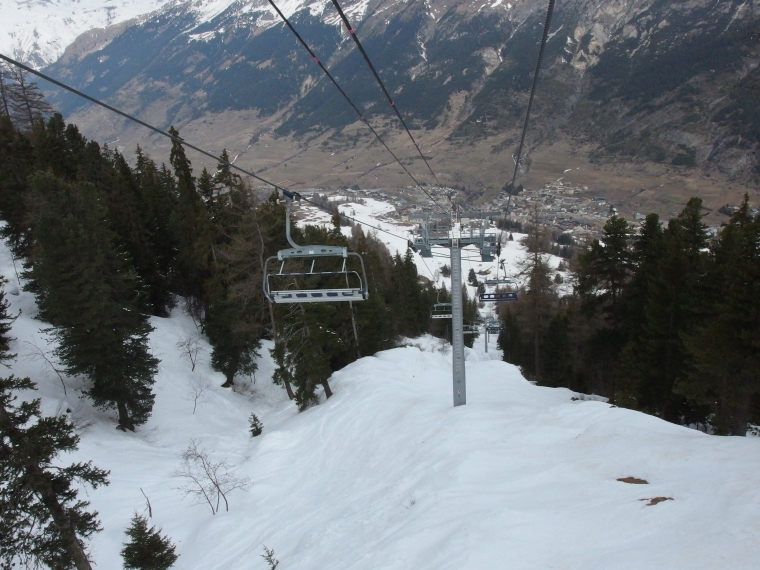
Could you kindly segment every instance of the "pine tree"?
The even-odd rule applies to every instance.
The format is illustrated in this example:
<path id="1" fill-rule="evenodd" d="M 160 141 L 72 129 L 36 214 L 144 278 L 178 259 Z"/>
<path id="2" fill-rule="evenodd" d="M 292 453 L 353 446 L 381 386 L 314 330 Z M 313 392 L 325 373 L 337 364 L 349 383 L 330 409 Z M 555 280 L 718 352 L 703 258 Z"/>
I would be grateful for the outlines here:
<path id="1" fill-rule="evenodd" d="M 160 168 L 137 147 L 134 173 L 139 189 L 143 214 L 142 225 L 147 231 L 151 251 L 155 257 L 156 286 L 151 293 L 151 301 L 156 315 L 161 316 L 161 307 L 169 308 L 173 305 L 172 286 L 176 284 L 176 271 L 175 256 L 177 245 L 171 226 L 172 215 L 176 207 L 177 197 L 173 178 L 165 167 Z"/>
<path id="2" fill-rule="evenodd" d="M 101 169 L 104 173 L 102 183 L 96 185 L 107 199 L 109 223 L 117 236 L 117 246 L 128 254 L 137 273 L 147 289 L 150 313 L 160 316 L 166 316 L 172 303 L 172 296 L 169 290 L 169 282 L 166 264 L 161 261 L 156 250 L 156 217 L 135 173 L 120 153 L 108 151 L 103 153 L 106 159 Z M 165 212 L 166 219 L 171 214 Z M 161 224 L 165 226 L 167 219 Z"/>
<path id="3" fill-rule="evenodd" d="M 78 480 L 95 488 L 108 484 L 106 472 L 95 467 L 89 462 L 60 467 L 60 455 L 76 450 L 79 439 L 72 425 L 64 416 L 50 417 L 40 416 L 40 400 L 26 401 L 16 405 L 15 391 L 35 389 L 29 378 L 19 379 L 12 377 L 0 379 L 0 502 L 0 558 L 9 563 L 17 562 L 29 567 L 45 566 L 58 569 L 92 570 L 83 542 L 100 529 L 97 513 L 86 511 L 89 503 L 78 499 L 78 492 L 73 483 Z"/>
<path id="4" fill-rule="evenodd" d="M 28 80 L 26 72 L 18 67 L 10 70 L 12 82 L 6 86 L 9 96 L 11 116 L 15 124 L 22 130 L 31 128 L 36 118 L 52 113 L 52 107 L 45 99 L 37 84 Z"/>
<path id="5" fill-rule="evenodd" d="M 752 398 L 760 392 L 760 216 L 751 217 L 746 194 L 742 205 L 721 232 L 712 250 L 712 261 L 706 274 L 712 302 L 708 316 L 693 331 L 682 335 L 688 359 L 692 363 L 687 373 L 676 380 L 675 391 L 700 404 L 709 405 L 714 415 L 711 421 L 719 434 L 745 435 Z"/>
<path id="6" fill-rule="evenodd" d="M 209 213 L 197 189 L 190 162 L 185 155 L 184 149 L 179 142 L 173 141 L 170 156 L 170 161 L 176 177 L 177 201 L 176 208 L 173 213 L 171 227 L 177 248 L 176 259 L 178 288 L 181 294 L 185 296 L 188 307 L 195 316 L 204 319 L 208 301 L 204 287 L 211 273 L 213 235 Z M 168 132 L 178 138 L 179 133 L 172 127 Z"/>
<path id="7" fill-rule="evenodd" d="M 389 276 L 392 259 L 389 252 L 384 243 L 373 236 L 365 236 L 360 225 L 355 225 L 352 232 L 351 250 L 360 254 L 364 260 L 368 281 L 368 287 L 371 293 L 368 299 L 356 305 L 356 323 L 359 333 L 361 355 L 371 355 L 381 350 L 385 350 L 396 346 L 394 335 L 394 326 L 390 304 L 386 300 L 389 294 Z"/>
<path id="8" fill-rule="evenodd" d="M 142 301 L 144 290 L 127 257 L 116 250 L 114 233 L 109 230 L 107 210 L 96 190 L 89 183 L 67 184 L 47 174 L 38 173 L 30 179 L 35 206 L 33 225 L 35 240 L 30 275 L 35 282 L 41 316 L 53 324 L 51 331 L 58 342 L 55 352 L 70 374 L 84 374 L 93 382 L 87 393 L 97 405 L 118 410 L 120 428 L 133 430 L 136 424 L 144 423 L 150 414 L 154 398 L 151 389 L 158 362 L 149 352 L 147 338 L 152 328 L 147 322 Z"/>
<path id="9" fill-rule="evenodd" d="M 593 389 L 614 399 L 620 391 L 619 382 L 619 360 L 625 341 L 621 324 L 621 313 L 620 300 L 633 267 L 632 253 L 629 245 L 631 229 L 626 220 L 617 216 L 613 216 L 604 224 L 602 239 L 593 241 L 589 250 L 579 256 L 578 285 L 577 289 L 582 301 L 582 307 L 588 319 L 594 323 L 585 344 L 587 357 L 586 367 L 595 380 Z"/>
<path id="10" fill-rule="evenodd" d="M 697 421 L 705 418 L 694 417 L 693 412 L 701 414 L 698 410 L 691 410 L 683 396 L 674 393 L 675 384 L 684 377 L 690 363 L 683 336 L 693 334 L 704 318 L 705 302 L 702 280 L 709 255 L 704 251 L 707 245 L 706 226 L 702 223 L 701 202 L 700 198 L 692 198 L 678 217 L 670 221 L 663 235 L 662 253 L 648 285 L 648 295 L 643 307 L 645 323 L 632 357 L 630 372 L 639 388 L 639 408 L 675 423 Z"/>
<path id="11" fill-rule="evenodd" d="M 5 298 L 5 290 L 2 288 L 7 281 L 0 274 L 0 365 L 4 365 L 6 361 L 14 359 L 16 355 L 10 353 L 10 342 L 12 340 L 8 334 L 10 332 L 12 325 L 14 319 L 8 315 L 9 303 Z"/>
<path id="12" fill-rule="evenodd" d="M 532 223 L 525 242 L 529 255 L 518 263 L 518 276 L 527 282 L 527 290 L 521 297 L 520 303 L 522 327 L 532 338 L 533 358 L 530 364 L 526 363 L 524 369 L 536 382 L 541 383 L 541 340 L 549 321 L 552 308 L 556 300 L 556 290 L 551 278 L 551 270 L 548 264 L 546 254 L 542 253 L 542 244 L 545 239 L 546 233 L 539 223 L 538 210 L 534 209 Z"/>
<path id="13" fill-rule="evenodd" d="M 263 429 L 263 425 L 256 415 L 252 413 L 249 417 L 249 431 L 252 437 L 257 437 L 262 433 Z"/>
<path id="14" fill-rule="evenodd" d="M 616 399 L 617 404 L 634 409 L 649 410 L 654 409 L 654 403 L 651 399 L 649 387 L 644 380 L 638 365 L 646 323 L 645 309 L 650 295 L 650 287 L 656 278 L 664 247 L 663 231 L 657 214 L 649 214 L 646 218 L 633 242 L 633 274 L 622 292 L 620 305 L 622 318 L 623 334 L 626 343 L 621 351 Z"/>
<path id="15" fill-rule="evenodd" d="M 631 229 L 624 218 L 613 216 L 604 224 L 602 240 L 594 240 L 589 251 L 579 256 L 578 288 L 580 293 L 589 303 L 598 305 L 614 327 L 619 319 L 619 300 L 623 287 L 629 276 L 632 266 L 631 254 L 628 243 Z"/>
<path id="16" fill-rule="evenodd" d="M 6 222 L 0 229 L 0 237 L 5 239 L 14 257 L 21 257 L 28 254 L 30 238 L 28 226 L 27 197 L 28 189 L 27 178 L 34 168 L 35 153 L 29 139 L 16 130 L 9 117 L 0 116 L 0 218 Z"/>
<path id="17" fill-rule="evenodd" d="M 130 539 L 129 543 L 125 543 L 121 553 L 125 570 L 166 570 L 173 566 L 179 556 L 175 552 L 175 546 L 167 536 L 161 536 L 161 529 L 156 530 L 154 526 L 149 528 L 147 518 L 134 513 L 130 525 L 125 532 Z"/>
<path id="18" fill-rule="evenodd" d="M 502 358 L 506 362 L 520 366 L 524 363 L 524 359 L 525 347 L 523 346 L 522 331 L 516 314 L 510 303 L 503 306 L 499 312 L 501 321 L 503 325 L 498 337 L 497 344 L 498 348 L 502 350 Z"/>
<path id="19" fill-rule="evenodd" d="M 213 192 L 209 193 L 206 205 L 210 212 L 214 238 L 212 245 L 212 259 L 209 276 L 204 286 L 207 303 L 207 312 L 203 327 L 213 347 L 211 361 L 213 368 L 226 374 L 224 387 L 232 387 L 236 374 L 252 374 L 257 369 L 256 360 L 264 331 L 266 307 L 261 288 L 263 257 L 259 255 L 260 245 L 258 218 L 248 190 L 239 178 L 230 174 L 225 161 L 219 165 Z"/>

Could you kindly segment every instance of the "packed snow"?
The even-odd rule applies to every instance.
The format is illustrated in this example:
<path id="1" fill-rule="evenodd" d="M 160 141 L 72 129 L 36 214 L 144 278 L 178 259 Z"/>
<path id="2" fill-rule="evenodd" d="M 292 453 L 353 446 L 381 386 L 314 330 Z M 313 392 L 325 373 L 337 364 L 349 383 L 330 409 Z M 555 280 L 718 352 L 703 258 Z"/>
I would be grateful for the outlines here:
<path id="1" fill-rule="evenodd" d="M 255 377 L 237 378 L 234 392 L 220 387 L 225 378 L 208 366 L 210 349 L 191 319 L 178 308 L 169 318 L 152 318 L 151 350 L 162 361 L 155 385 L 156 403 L 151 419 L 134 434 L 117 431 L 114 413 L 95 410 L 81 394 L 84 379 L 61 377 L 41 355 L 52 361 L 51 346 L 36 315 L 35 298 L 20 287 L 8 250 L 0 249 L 0 271 L 9 281 L 5 288 L 14 316 L 12 351 L 19 354 L 11 372 L 37 381 L 39 390 L 23 397 L 41 397 L 45 414 L 68 413 L 82 435 L 79 450 L 59 462 L 89 460 L 110 472 L 110 486 L 85 492 L 105 528 L 89 542 L 97 568 L 121 568 L 120 552 L 132 512 L 147 514 L 145 494 L 152 506 L 152 522 L 177 543 L 177 570 L 264 570 L 263 545 L 273 549 L 282 569 L 431 570 L 572 568 L 584 569 L 754 569 L 760 567 L 759 487 L 760 439 L 711 436 L 562 389 L 540 388 L 526 381 L 515 366 L 502 362 L 493 341 L 486 355 L 483 336 L 467 352 L 467 406 L 452 407 L 451 346 L 431 337 L 407 340 L 405 346 L 360 359 L 331 376 L 332 398 L 300 414 L 270 377 L 274 368 L 265 344 Z M 250 487 L 230 493 L 230 509 L 215 514 L 184 496 L 173 473 L 180 465 L 179 455 L 193 439 L 216 460 L 227 459 L 235 476 L 250 479 Z M 190 336 L 200 338 L 200 360 L 194 371 L 176 344 Z M 247 419 L 253 411 L 265 425 L 262 436 L 250 438 Z M 617 480 L 628 476 L 646 480 L 649 484 L 627 484 Z"/>

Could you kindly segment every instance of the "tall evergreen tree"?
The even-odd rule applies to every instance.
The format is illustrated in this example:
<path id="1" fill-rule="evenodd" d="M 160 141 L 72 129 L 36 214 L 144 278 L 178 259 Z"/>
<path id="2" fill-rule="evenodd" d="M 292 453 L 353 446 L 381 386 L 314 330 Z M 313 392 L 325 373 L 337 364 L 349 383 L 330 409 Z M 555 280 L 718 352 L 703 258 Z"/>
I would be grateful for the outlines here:
<path id="1" fill-rule="evenodd" d="M 527 284 L 526 290 L 519 302 L 523 330 L 532 337 L 533 358 L 531 363 L 524 366 L 524 370 L 537 382 L 541 383 L 541 343 L 542 337 L 548 325 L 552 308 L 556 300 L 556 289 L 551 277 L 551 270 L 548 264 L 546 255 L 542 253 L 542 244 L 546 234 L 540 225 L 538 219 L 538 209 L 533 211 L 533 220 L 528 234 L 525 243 L 529 253 L 523 260 L 518 263 L 518 277 L 522 278 Z"/>
<path id="2" fill-rule="evenodd" d="M 604 225 L 602 239 L 593 241 L 589 251 L 579 256 L 578 288 L 581 296 L 590 303 L 598 304 L 613 326 L 616 326 L 619 319 L 619 298 L 632 268 L 632 256 L 629 246 L 631 229 L 625 219 L 617 216 L 611 216 Z"/>
<path id="3" fill-rule="evenodd" d="M 151 390 L 158 362 L 149 352 L 147 337 L 151 329 L 143 312 L 146 305 L 140 300 L 144 289 L 125 255 L 114 249 L 115 237 L 108 227 L 107 209 L 95 189 L 88 183 L 67 184 L 47 174 L 39 173 L 31 178 L 34 212 L 33 224 L 35 243 L 30 274 L 36 284 L 41 316 L 53 324 L 52 332 L 58 343 L 55 352 L 71 374 L 84 374 L 93 381 L 87 393 L 97 405 L 118 410 L 120 428 L 133 430 L 135 425 L 146 421 L 151 411 L 154 397 Z"/>
<path id="4" fill-rule="evenodd" d="M 675 423 L 688 422 L 703 418 L 695 417 L 683 397 L 674 393 L 673 388 L 684 376 L 690 361 L 683 340 L 685 335 L 692 334 L 705 315 L 705 303 L 703 281 L 708 255 L 706 251 L 707 241 L 706 226 L 702 223 L 701 202 L 700 198 L 692 198 L 677 218 L 671 220 L 663 234 L 663 252 L 648 286 L 648 295 L 643 308 L 645 321 L 642 332 L 630 358 L 631 366 L 628 372 L 639 387 L 640 408 Z"/>
<path id="5" fill-rule="evenodd" d="M 181 144 L 175 140 L 172 144 L 170 159 L 176 178 L 177 204 L 172 216 L 172 229 L 177 246 L 176 261 L 179 292 L 185 296 L 188 307 L 196 316 L 204 319 L 208 301 L 204 287 L 210 275 L 213 237 L 210 217 L 202 198 L 197 191 L 195 179 L 192 175 L 192 168 Z M 179 133 L 172 127 L 168 132 L 178 138 Z"/>
<path id="6" fill-rule="evenodd" d="M 96 513 L 87 510 L 89 503 L 78 498 L 78 492 L 73 483 L 79 481 L 95 488 L 108 484 L 106 472 L 95 467 L 89 462 L 60 467 L 60 455 L 76 450 L 79 439 L 69 421 L 64 416 L 48 417 L 40 416 L 40 400 L 27 401 L 17 404 L 14 392 L 33 389 L 34 385 L 28 378 L 22 379 L 12 377 L 0 379 L 0 490 L 0 557 L 9 567 L 16 562 L 34 568 L 41 566 L 58 569 L 92 570 L 85 548 L 85 540 L 100 529 Z"/>
<path id="7" fill-rule="evenodd" d="M 620 390 L 619 373 L 619 360 L 625 341 L 621 324 L 620 298 L 633 268 L 632 252 L 629 245 L 631 230 L 626 220 L 617 216 L 611 216 L 604 225 L 601 239 L 593 241 L 589 250 L 579 256 L 578 285 L 577 289 L 581 299 L 583 309 L 589 319 L 595 321 L 592 331 L 585 344 L 586 354 L 586 367 L 594 378 L 593 385 L 595 390 L 615 399 Z"/>
<path id="8" fill-rule="evenodd" d="M 657 277 L 659 267 L 664 251 L 664 237 L 658 214 L 649 214 L 646 218 L 633 242 L 633 260 L 634 272 L 621 295 L 621 310 L 623 325 L 623 334 L 626 343 L 621 352 L 619 367 L 616 401 L 619 405 L 640 410 L 651 410 L 654 406 L 649 384 L 643 382 L 637 362 L 647 320 L 645 310 L 654 281 Z"/>
<path id="9" fill-rule="evenodd" d="M 258 219 L 247 189 L 238 177 L 224 176 L 224 162 L 219 169 L 225 185 L 217 185 L 216 191 L 210 195 L 207 204 L 213 214 L 212 222 L 216 238 L 212 246 L 212 270 L 205 286 L 208 310 L 203 327 L 213 347 L 211 362 L 213 367 L 225 374 L 224 388 L 232 386 L 236 374 L 252 374 L 256 369 L 256 360 L 264 330 L 266 307 L 261 287 L 262 279 L 262 263 Z"/>
<path id="10" fill-rule="evenodd" d="M 14 319 L 8 315 L 9 303 L 5 298 L 5 291 L 3 287 L 8 281 L 0 274 L 0 365 L 4 365 L 6 362 L 15 358 L 16 354 L 10 354 L 10 345 L 11 339 L 9 335 L 12 325 Z"/>
<path id="11" fill-rule="evenodd" d="M 0 216 L 6 223 L 0 230 L 0 237 L 5 239 L 15 257 L 27 256 L 30 239 L 27 220 L 27 194 L 28 190 L 27 177 L 33 171 L 35 159 L 34 149 L 27 137 L 23 136 L 13 125 L 9 117 L 0 116 Z"/>
<path id="12" fill-rule="evenodd" d="M 711 421 L 718 433 L 745 435 L 752 398 L 760 393 L 760 216 L 751 217 L 746 194 L 742 205 L 721 232 L 713 248 L 713 260 L 707 274 L 711 309 L 707 317 L 693 331 L 681 334 L 690 364 L 687 374 L 678 376 L 674 390 L 699 404 L 709 405 L 714 415 Z"/>

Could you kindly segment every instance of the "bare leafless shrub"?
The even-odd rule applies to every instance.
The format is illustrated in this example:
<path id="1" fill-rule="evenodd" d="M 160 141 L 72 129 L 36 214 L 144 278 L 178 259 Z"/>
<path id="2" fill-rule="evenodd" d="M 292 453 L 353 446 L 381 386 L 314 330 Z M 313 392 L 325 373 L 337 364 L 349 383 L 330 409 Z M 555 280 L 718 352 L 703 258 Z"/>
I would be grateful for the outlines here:
<path id="1" fill-rule="evenodd" d="M 183 357 L 187 358 L 191 365 L 191 371 L 195 370 L 196 365 L 200 363 L 201 343 L 198 335 L 190 335 L 177 342 L 176 346 L 180 350 Z"/>
<path id="2" fill-rule="evenodd" d="M 219 511 L 221 502 L 224 501 L 225 511 L 229 510 L 227 495 L 235 489 L 247 489 L 251 483 L 250 479 L 236 477 L 230 472 L 231 466 L 225 459 L 216 462 L 211 459 L 207 451 L 199 447 L 199 441 L 193 438 L 181 456 L 182 462 L 179 469 L 174 472 L 173 476 L 182 479 L 183 483 L 179 488 L 184 494 L 193 498 L 195 504 L 207 504 L 213 515 Z"/>
<path id="3" fill-rule="evenodd" d="M 185 399 L 192 401 L 194 405 L 193 410 L 193 414 L 195 414 L 197 408 L 197 404 L 202 401 L 205 393 L 208 389 L 210 385 L 206 377 L 199 375 L 192 375 L 189 381 Z"/>

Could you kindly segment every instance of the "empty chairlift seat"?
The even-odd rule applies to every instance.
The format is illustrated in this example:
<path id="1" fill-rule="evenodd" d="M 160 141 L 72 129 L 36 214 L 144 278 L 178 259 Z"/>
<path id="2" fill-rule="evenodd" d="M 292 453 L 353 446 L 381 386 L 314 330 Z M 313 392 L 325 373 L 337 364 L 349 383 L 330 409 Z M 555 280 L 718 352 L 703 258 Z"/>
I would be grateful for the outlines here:
<path id="1" fill-rule="evenodd" d="M 286 225 L 286 235 L 289 243 L 294 247 L 278 251 L 277 255 L 268 258 L 264 264 L 263 287 L 264 294 L 271 303 L 296 303 L 358 301 L 366 300 L 369 296 L 365 269 L 362 257 L 358 254 L 340 246 L 318 245 L 299 246 L 291 240 L 289 215 L 291 199 L 288 203 Z M 353 264 L 354 268 L 349 268 L 346 263 L 352 259 L 358 262 Z M 275 268 L 278 261 L 280 266 Z"/>

